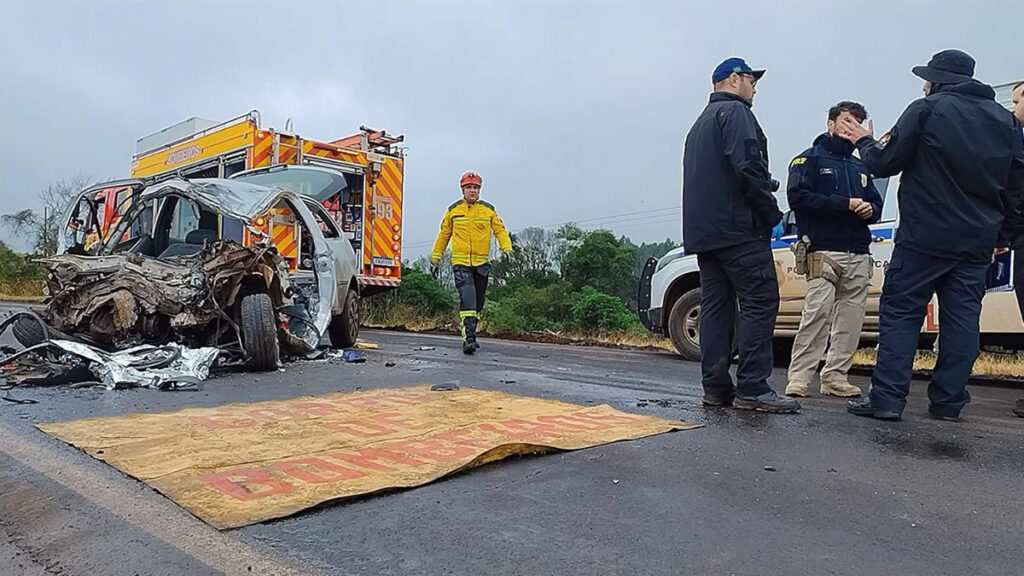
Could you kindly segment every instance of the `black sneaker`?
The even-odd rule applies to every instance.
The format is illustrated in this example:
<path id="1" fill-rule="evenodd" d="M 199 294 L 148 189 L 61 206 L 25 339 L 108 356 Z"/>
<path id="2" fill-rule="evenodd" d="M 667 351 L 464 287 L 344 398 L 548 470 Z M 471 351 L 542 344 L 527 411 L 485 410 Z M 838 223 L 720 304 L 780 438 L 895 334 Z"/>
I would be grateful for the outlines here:
<path id="1" fill-rule="evenodd" d="M 475 341 L 465 341 L 463 344 L 463 353 L 469 355 L 474 354 L 477 349 L 479 348 L 479 344 Z"/>
<path id="2" fill-rule="evenodd" d="M 798 413 L 801 408 L 799 402 L 794 399 L 781 396 L 774 391 L 770 391 L 755 397 L 749 398 L 737 397 L 733 404 L 736 409 L 773 413 Z"/>
<path id="3" fill-rule="evenodd" d="M 847 411 L 852 414 L 859 416 L 869 417 L 881 420 L 890 421 L 897 421 L 901 420 L 901 413 L 894 411 L 876 409 L 873 405 L 869 395 L 864 397 L 848 401 L 847 404 Z"/>
<path id="4" fill-rule="evenodd" d="M 929 406 L 929 416 L 933 419 L 944 421 L 953 422 L 963 422 L 963 419 L 958 415 L 951 415 L 947 413 L 944 413 L 932 406 Z"/>
<path id="5" fill-rule="evenodd" d="M 703 396 L 702 402 L 703 406 L 710 407 L 728 407 L 733 405 L 734 399 L 734 395 L 729 395 L 721 396 L 708 393 Z"/>

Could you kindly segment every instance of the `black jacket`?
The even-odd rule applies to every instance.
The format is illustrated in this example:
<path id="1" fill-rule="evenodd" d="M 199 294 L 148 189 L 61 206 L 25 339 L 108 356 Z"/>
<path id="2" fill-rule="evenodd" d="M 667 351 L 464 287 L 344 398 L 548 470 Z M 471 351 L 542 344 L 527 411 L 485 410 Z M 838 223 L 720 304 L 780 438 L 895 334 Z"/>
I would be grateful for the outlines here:
<path id="1" fill-rule="evenodd" d="M 879 221 L 882 208 L 882 199 L 866 169 L 858 158 L 852 156 L 855 147 L 846 140 L 825 133 L 816 138 L 812 146 L 791 162 L 787 190 L 790 208 L 794 211 L 800 237 L 807 235 L 811 240 L 810 247 L 811 251 L 832 251 L 868 254 L 872 238 L 868 225 Z M 873 215 L 869 220 L 862 219 L 849 209 L 850 198 L 860 198 L 873 206 Z"/>
<path id="2" fill-rule="evenodd" d="M 769 241 L 772 229 L 782 216 L 773 193 L 778 184 L 772 182 L 768 168 L 767 140 L 748 103 L 737 95 L 717 91 L 710 98 L 710 102 L 687 135 L 683 161 L 683 231 L 684 245 L 687 253 L 706 252 L 758 240 Z"/>
<path id="3" fill-rule="evenodd" d="M 1024 147 L 1019 120 L 995 101 L 993 88 L 976 81 L 936 86 L 930 95 L 910 104 L 891 131 L 879 141 L 866 137 L 856 143 L 868 171 L 883 178 L 902 172 L 898 195 L 900 222 L 896 237 L 897 244 L 934 256 L 963 260 L 988 261 L 999 238 L 1004 245 L 1018 224 L 1020 201 L 1024 194 Z"/>

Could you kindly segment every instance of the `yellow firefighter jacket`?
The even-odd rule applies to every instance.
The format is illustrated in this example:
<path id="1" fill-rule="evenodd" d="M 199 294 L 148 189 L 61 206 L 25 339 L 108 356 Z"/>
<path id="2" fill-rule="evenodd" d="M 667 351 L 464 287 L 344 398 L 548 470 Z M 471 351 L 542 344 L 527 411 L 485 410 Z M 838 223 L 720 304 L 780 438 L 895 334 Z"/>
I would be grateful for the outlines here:
<path id="1" fill-rule="evenodd" d="M 511 240 L 504 224 L 493 205 L 481 200 L 469 205 L 465 200 L 460 200 L 447 208 L 440 226 L 440 231 L 435 242 L 431 257 L 432 262 L 436 263 L 441 259 L 450 239 L 452 250 L 452 265 L 478 266 L 488 262 L 491 244 L 491 233 L 497 238 L 501 250 L 508 251 L 512 250 Z"/>

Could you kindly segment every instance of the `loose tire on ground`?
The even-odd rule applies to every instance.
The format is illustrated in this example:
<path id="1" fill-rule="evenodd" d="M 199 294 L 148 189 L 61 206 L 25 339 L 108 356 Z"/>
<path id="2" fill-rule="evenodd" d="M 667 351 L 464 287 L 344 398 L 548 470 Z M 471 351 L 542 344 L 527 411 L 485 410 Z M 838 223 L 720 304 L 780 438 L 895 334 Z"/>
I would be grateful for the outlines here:
<path id="1" fill-rule="evenodd" d="M 668 319 L 668 327 L 669 335 L 677 351 L 686 359 L 692 361 L 700 361 L 699 323 L 701 298 L 701 289 L 697 287 L 688 291 L 678 298 L 672 307 Z"/>
<path id="2" fill-rule="evenodd" d="M 360 322 L 360 308 L 359 295 L 355 290 L 349 289 L 346 298 L 342 313 L 332 318 L 328 330 L 331 346 L 337 349 L 349 348 L 355 345 L 358 337 Z"/>
<path id="3" fill-rule="evenodd" d="M 23 314 L 15 319 L 11 328 L 13 336 L 22 346 L 27 348 L 47 341 L 47 336 L 41 323 L 33 316 L 27 314 Z"/>
<path id="4" fill-rule="evenodd" d="M 249 366 L 255 370 L 266 371 L 276 370 L 279 364 L 280 352 L 277 325 L 277 317 L 271 300 L 268 294 L 257 293 L 248 295 L 243 298 L 241 304 L 242 338 L 244 347 L 249 359 Z"/>

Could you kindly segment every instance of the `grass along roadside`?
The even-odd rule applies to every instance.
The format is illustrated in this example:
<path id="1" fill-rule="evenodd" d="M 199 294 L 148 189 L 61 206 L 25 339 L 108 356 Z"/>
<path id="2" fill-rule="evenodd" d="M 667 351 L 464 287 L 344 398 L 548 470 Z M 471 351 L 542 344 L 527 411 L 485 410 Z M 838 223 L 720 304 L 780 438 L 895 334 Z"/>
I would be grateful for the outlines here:
<path id="1" fill-rule="evenodd" d="M 1024 379 L 1024 353 L 1014 353 L 998 354 L 987 352 L 981 352 L 973 368 L 973 375 L 1009 379 Z M 935 352 L 919 350 L 916 355 L 913 366 L 914 372 L 929 372 L 934 370 L 937 358 Z M 863 367 L 873 367 L 876 362 L 876 351 L 872 348 L 858 350 L 854 357 L 854 366 Z"/>
<path id="2" fill-rule="evenodd" d="M 629 349 L 662 350 L 675 353 L 675 349 L 670 340 L 648 332 L 640 333 L 632 331 L 620 333 L 596 334 L 583 334 L 563 332 L 528 332 L 518 333 L 489 331 L 486 321 L 481 321 L 480 328 L 482 335 L 514 340 L 553 343 L 604 346 Z M 368 310 L 362 325 L 373 328 L 452 334 L 457 334 L 459 330 L 457 321 L 449 315 L 424 315 L 411 306 L 395 305 Z M 1001 378 L 1024 378 L 1024 354 L 997 354 L 982 352 L 975 364 L 973 375 Z M 934 370 L 936 355 L 929 351 L 918 351 L 914 364 L 915 373 Z M 858 350 L 854 357 L 854 366 L 868 368 L 875 366 L 876 352 L 872 347 Z"/>

